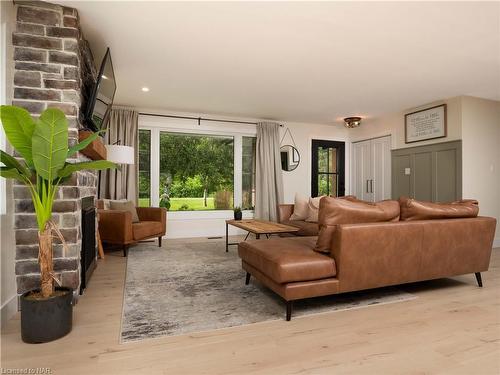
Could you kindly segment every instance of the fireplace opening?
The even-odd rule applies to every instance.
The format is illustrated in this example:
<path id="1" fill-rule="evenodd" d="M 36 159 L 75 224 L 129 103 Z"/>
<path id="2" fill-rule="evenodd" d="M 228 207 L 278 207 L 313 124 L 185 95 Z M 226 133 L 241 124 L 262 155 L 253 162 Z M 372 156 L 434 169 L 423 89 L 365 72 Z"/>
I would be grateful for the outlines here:
<path id="1" fill-rule="evenodd" d="M 96 240 L 96 216 L 95 197 L 92 196 L 82 198 L 81 203 L 81 227 L 82 231 L 81 254 L 81 273 L 80 294 L 82 294 L 87 286 L 93 272 L 97 265 Z"/>

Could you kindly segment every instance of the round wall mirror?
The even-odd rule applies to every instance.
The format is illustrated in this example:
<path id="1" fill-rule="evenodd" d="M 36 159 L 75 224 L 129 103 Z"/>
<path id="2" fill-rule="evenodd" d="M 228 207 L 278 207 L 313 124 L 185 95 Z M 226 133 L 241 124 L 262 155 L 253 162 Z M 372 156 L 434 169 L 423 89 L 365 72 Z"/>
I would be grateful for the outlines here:
<path id="1" fill-rule="evenodd" d="M 281 166 L 283 171 L 292 171 L 296 169 L 300 162 L 300 155 L 298 151 L 294 146 L 290 145 L 284 145 L 280 147 L 281 161 Z"/>

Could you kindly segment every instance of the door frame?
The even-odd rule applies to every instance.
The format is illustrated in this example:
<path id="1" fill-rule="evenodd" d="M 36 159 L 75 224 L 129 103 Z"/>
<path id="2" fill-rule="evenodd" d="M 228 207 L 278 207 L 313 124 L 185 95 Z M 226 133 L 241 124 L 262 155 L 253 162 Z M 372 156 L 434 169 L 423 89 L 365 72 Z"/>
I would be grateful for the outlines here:
<path id="1" fill-rule="evenodd" d="M 338 185 L 338 196 L 344 196 L 346 191 L 345 174 L 346 141 L 337 141 L 325 139 L 311 139 L 311 196 L 314 197 L 318 196 L 318 157 L 317 148 L 322 146 L 327 147 L 334 147 L 338 149 L 337 155 Z"/>

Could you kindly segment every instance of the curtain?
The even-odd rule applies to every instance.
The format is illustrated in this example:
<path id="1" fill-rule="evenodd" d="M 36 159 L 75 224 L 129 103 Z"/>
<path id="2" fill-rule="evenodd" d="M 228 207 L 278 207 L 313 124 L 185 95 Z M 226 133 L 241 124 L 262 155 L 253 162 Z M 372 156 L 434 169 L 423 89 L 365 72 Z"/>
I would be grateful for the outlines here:
<path id="1" fill-rule="evenodd" d="M 280 158 L 279 124 L 272 122 L 257 123 L 256 157 L 256 193 L 255 216 L 258 219 L 274 221 L 278 222 L 278 206 L 283 200 L 283 191 L 282 172 Z"/>
<path id="2" fill-rule="evenodd" d="M 105 135 L 105 144 L 117 144 L 134 147 L 135 153 L 135 165 L 121 165 L 121 171 L 115 170 L 106 170 L 101 172 L 99 198 L 112 199 L 127 199 L 137 204 L 138 159 L 137 155 L 138 139 L 138 112 L 126 109 L 112 109 L 109 116 L 108 130 Z"/>

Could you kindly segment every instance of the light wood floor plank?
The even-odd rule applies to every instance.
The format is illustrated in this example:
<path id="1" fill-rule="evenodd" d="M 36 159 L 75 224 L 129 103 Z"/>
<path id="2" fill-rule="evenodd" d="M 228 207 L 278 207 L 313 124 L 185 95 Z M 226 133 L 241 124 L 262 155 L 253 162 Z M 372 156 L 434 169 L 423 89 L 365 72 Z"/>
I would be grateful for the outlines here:
<path id="1" fill-rule="evenodd" d="M 41 345 L 28 345 L 21 342 L 19 314 L 1 331 L 1 368 L 51 367 L 52 374 L 300 374 L 500 374 L 500 249 L 494 249 L 490 271 L 483 274 L 484 288 L 477 287 L 474 275 L 469 275 L 403 286 L 408 292 L 416 294 L 419 298 L 409 301 L 359 309 L 294 318 L 291 322 L 275 321 L 173 337 L 167 337 L 120 345 L 119 340 L 126 261 L 119 252 L 107 253 L 104 260 L 100 260 L 89 287 L 75 308 L 73 332 L 58 341 Z M 179 240 L 167 240 L 163 246 L 174 246 Z"/>

